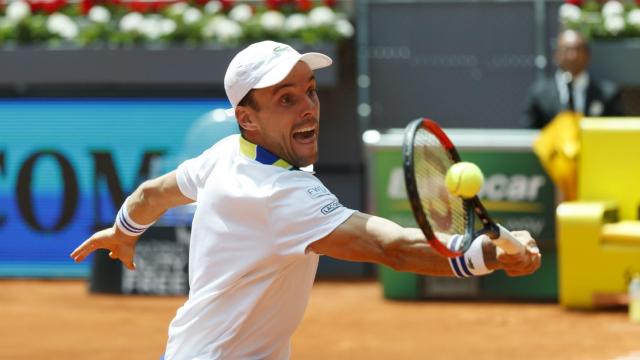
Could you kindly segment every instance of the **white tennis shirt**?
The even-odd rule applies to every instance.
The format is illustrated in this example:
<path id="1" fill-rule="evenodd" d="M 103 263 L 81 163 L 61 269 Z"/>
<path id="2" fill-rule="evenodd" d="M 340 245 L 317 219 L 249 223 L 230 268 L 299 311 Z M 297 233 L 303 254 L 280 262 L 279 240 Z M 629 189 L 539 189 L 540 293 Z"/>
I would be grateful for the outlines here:
<path id="1" fill-rule="evenodd" d="M 290 165 L 261 147 L 250 143 L 238 135 L 232 135 L 222 140 L 199 156 L 181 163 L 176 172 L 178 185 L 184 195 L 198 202 L 192 225 L 189 260 L 189 297 L 170 324 L 165 360 L 180 359 L 289 359 L 290 338 L 303 316 L 318 265 L 318 255 L 306 250 L 309 244 L 326 236 L 353 214 L 354 210 L 343 207 L 335 196 L 327 190 L 317 178 L 310 173 L 293 169 Z"/>

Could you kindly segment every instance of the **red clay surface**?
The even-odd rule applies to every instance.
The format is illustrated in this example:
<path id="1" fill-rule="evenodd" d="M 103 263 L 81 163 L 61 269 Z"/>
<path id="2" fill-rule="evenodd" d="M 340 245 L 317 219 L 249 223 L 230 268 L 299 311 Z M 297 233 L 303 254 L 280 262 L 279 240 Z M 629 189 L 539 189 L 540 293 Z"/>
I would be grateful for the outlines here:
<path id="1" fill-rule="evenodd" d="M 525 304 L 454 302 L 400 302 L 384 300 L 378 282 L 320 282 L 315 285 L 305 318 L 293 338 L 293 359 L 449 359 L 547 359 L 640 360 L 640 324 L 630 323 L 625 311 L 591 312 L 567 311 L 554 304 Z M 89 294 L 84 281 L 29 281 L 1 280 L 0 288 L 0 359 L 137 359 L 158 359 L 165 345 L 167 325 L 185 298 L 179 297 L 107 296 Z"/>

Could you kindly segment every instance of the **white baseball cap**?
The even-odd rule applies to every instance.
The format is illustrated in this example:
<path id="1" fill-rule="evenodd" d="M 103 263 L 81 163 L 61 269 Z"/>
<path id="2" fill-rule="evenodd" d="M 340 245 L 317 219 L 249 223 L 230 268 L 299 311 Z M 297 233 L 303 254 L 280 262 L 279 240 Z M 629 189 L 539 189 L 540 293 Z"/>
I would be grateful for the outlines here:
<path id="1" fill-rule="evenodd" d="M 329 56 L 315 52 L 301 54 L 290 46 L 285 44 L 267 40 L 252 44 L 238 53 L 231 61 L 227 69 L 224 80 L 225 91 L 233 108 L 226 110 L 227 115 L 233 116 L 236 105 L 248 94 L 250 90 L 264 88 L 275 85 L 282 81 L 299 61 L 304 61 L 313 70 L 327 67 L 332 64 L 332 60 Z"/>

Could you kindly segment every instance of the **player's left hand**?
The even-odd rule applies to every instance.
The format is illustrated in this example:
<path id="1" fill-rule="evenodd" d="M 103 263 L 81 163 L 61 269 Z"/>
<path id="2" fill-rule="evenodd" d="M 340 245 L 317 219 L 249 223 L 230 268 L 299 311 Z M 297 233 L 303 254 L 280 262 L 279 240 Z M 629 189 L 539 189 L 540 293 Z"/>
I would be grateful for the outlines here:
<path id="1" fill-rule="evenodd" d="M 109 250 L 109 256 L 113 259 L 119 259 L 129 270 L 135 270 L 136 267 L 134 262 L 135 248 L 137 237 L 128 236 L 119 231 L 115 225 L 110 228 L 107 228 L 97 232 L 75 249 L 70 255 L 76 262 L 80 262 L 96 250 L 101 249 Z"/>
<path id="2" fill-rule="evenodd" d="M 541 254 L 535 241 L 531 236 L 528 231 L 513 231 L 512 233 L 525 247 L 525 252 L 521 254 L 511 255 L 506 253 L 498 247 L 497 250 L 497 259 L 503 270 L 510 276 L 519 276 L 528 275 L 536 271 L 541 266 Z"/>

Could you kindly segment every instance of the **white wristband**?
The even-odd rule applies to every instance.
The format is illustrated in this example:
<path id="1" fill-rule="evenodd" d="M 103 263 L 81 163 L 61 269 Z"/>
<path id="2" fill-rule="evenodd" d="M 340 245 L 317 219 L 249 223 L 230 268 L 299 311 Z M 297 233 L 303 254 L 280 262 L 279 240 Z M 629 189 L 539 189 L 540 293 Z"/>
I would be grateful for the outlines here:
<path id="1" fill-rule="evenodd" d="M 127 209 L 127 205 L 129 198 L 127 197 L 124 202 L 119 211 L 116 217 L 115 225 L 125 234 L 131 236 L 139 236 L 151 226 L 152 226 L 154 222 L 146 225 L 141 225 L 132 220 L 129 216 Z"/>
<path id="2" fill-rule="evenodd" d="M 486 235 L 481 235 L 472 241 L 472 243 L 468 250 L 461 256 L 454 258 L 449 258 L 450 265 L 455 276 L 461 278 L 484 275 L 491 273 L 494 271 L 487 268 L 485 263 L 482 248 L 482 243 Z M 463 235 L 454 235 L 449 242 L 449 248 L 454 251 L 459 248 L 463 238 Z"/>

